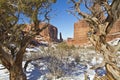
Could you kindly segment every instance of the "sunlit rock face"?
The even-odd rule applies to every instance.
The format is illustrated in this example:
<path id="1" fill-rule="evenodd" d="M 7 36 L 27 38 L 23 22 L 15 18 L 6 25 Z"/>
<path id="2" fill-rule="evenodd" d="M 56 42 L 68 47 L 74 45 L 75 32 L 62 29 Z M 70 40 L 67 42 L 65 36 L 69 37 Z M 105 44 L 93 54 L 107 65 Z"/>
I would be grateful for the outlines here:
<path id="1" fill-rule="evenodd" d="M 68 45 L 82 45 L 88 42 L 87 35 L 88 30 L 89 32 L 89 26 L 85 20 L 81 20 L 75 23 L 74 24 L 74 37 L 72 38 L 68 38 L 67 41 Z"/>
<path id="2" fill-rule="evenodd" d="M 39 32 L 37 36 L 36 35 L 35 40 L 40 41 L 38 42 L 42 41 L 53 42 L 57 42 L 58 40 L 58 36 L 57 38 L 58 32 L 58 31 L 57 27 L 54 26 L 50 24 L 44 23 L 46 22 L 41 22 L 38 27 L 40 29 L 41 29 L 46 26 L 48 26 L 42 30 L 44 31 Z M 24 29 L 23 31 L 25 32 L 29 32 L 30 31 L 32 27 L 30 27 L 34 25 L 32 24 L 28 24 Z"/>
<path id="3" fill-rule="evenodd" d="M 87 37 L 87 32 L 89 31 L 89 27 L 88 23 L 84 20 L 81 20 L 75 23 L 74 24 L 74 37 L 72 38 L 68 38 L 67 42 L 69 46 L 70 45 L 85 45 L 89 43 L 90 43 Z M 119 38 L 120 36 L 120 20 L 119 20 L 115 22 L 112 29 L 108 35 L 107 36 L 107 41 L 109 41 L 115 38 Z"/>
<path id="4" fill-rule="evenodd" d="M 58 29 L 54 26 L 50 24 L 47 25 L 49 27 L 46 27 L 43 31 L 39 33 L 41 37 L 42 36 L 45 40 L 45 41 L 52 42 L 57 42 L 58 40 L 57 36 L 58 34 Z M 41 23 L 39 26 L 39 28 L 45 27 L 46 26 L 46 23 Z"/>
<path id="5" fill-rule="evenodd" d="M 82 20 L 77 22 L 74 24 L 74 44 L 75 44 L 79 45 L 87 42 L 88 41 L 87 37 L 87 33 L 89 29 L 89 25 L 85 22 L 87 21 Z"/>

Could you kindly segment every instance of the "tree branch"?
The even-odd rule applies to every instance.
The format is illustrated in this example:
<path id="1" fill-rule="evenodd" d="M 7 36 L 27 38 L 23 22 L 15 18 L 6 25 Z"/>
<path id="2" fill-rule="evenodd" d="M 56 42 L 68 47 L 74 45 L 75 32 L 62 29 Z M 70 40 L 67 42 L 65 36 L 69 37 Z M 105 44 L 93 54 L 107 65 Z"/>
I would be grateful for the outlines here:
<path id="1" fill-rule="evenodd" d="M 3 49 L 1 43 L 0 45 L 0 58 L 4 66 L 5 66 L 8 70 L 10 66 L 13 65 L 14 62 L 12 56 L 9 55 L 11 54 L 6 53 Z"/>
<path id="2" fill-rule="evenodd" d="M 90 13 L 94 13 L 94 10 L 87 5 L 87 0 L 84 0 L 85 7 L 90 11 L 92 12 Z"/>
<path id="3" fill-rule="evenodd" d="M 20 63 L 23 57 L 24 52 L 25 54 L 25 50 L 28 45 L 32 39 L 34 37 L 26 36 L 21 42 L 20 48 L 15 57 L 15 62 L 19 64 L 19 61 Z"/>
<path id="4" fill-rule="evenodd" d="M 116 69 L 113 65 L 107 64 L 106 65 L 107 71 L 110 72 L 115 79 L 115 80 L 119 80 L 120 79 L 120 75 L 118 71 L 120 71 L 120 70 L 116 70 Z"/>
<path id="5" fill-rule="evenodd" d="M 113 53 L 113 54 L 117 54 L 116 53 L 120 48 L 120 41 L 119 39 L 117 46 L 114 46 L 114 50 L 115 49 Z"/>
<path id="6" fill-rule="evenodd" d="M 81 19 L 73 12 L 74 11 L 68 10 L 66 11 L 68 12 L 74 16 L 79 20 Z"/>
<path id="7" fill-rule="evenodd" d="M 81 12 L 80 7 L 79 9 L 81 2 L 81 1 L 76 2 L 75 0 L 70 0 L 74 3 L 74 7 L 76 11 L 77 11 L 79 15 L 85 18 L 88 18 L 90 16 L 88 14 Z"/>
<path id="8" fill-rule="evenodd" d="M 106 33 L 108 34 L 111 30 L 113 26 L 113 25 L 117 20 L 118 19 L 120 18 L 120 0 L 113 0 L 112 4 L 110 5 L 110 9 L 108 13 L 108 15 L 105 21 L 105 22 L 109 22 L 109 23 L 106 29 Z M 109 9 L 109 8 L 108 7 L 108 9 Z"/>

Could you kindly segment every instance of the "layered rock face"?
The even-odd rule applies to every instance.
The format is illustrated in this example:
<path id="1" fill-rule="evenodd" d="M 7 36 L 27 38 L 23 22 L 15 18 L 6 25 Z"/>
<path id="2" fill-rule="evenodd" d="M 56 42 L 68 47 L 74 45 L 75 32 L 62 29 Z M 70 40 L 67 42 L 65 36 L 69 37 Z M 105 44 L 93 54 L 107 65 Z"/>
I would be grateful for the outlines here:
<path id="1" fill-rule="evenodd" d="M 43 31 L 39 33 L 41 37 L 43 37 L 45 41 L 52 42 L 57 42 L 58 40 L 57 36 L 58 34 L 58 29 L 54 26 L 50 24 L 47 25 L 46 23 L 41 23 L 39 26 L 39 28 L 43 28 L 43 27 L 47 26 Z"/>
<path id="2" fill-rule="evenodd" d="M 35 40 L 39 41 L 38 42 L 42 41 L 53 42 L 57 42 L 58 40 L 57 36 L 58 34 L 58 29 L 54 26 L 50 24 L 47 24 L 43 22 L 41 23 L 40 23 L 38 27 L 41 29 L 44 27 L 45 27 L 47 28 L 43 29 L 43 31 L 41 31 L 37 36 L 36 34 Z M 24 29 L 23 31 L 25 32 L 29 32 L 31 29 L 31 25 L 28 24 Z M 47 26 L 48 27 L 46 27 L 46 26 Z"/>
<path id="3" fill-rule="evenodd" d="M 87 41 L 87 33 L 89 29 L 89 25 L 85 22 L 87 21 L 82 20 L 80 21 L 75 23 L 74 26 L 74 44 L 80 45 L 82 43 L 86 43 Z"/>
<path id="4" fill-rule="evenodd" d="M 85 20 L 81 20 L 75 23 L 74 24 L 74 37 L 72 38 L 68 38 L 67 42 L 69 46 L 70 45 L 78 45 L 78 46 L 88 42 L 87 35 L 88 29 L 89 31 L 89 26 L 86 22 Z"/>
<path id="5" fill-rule="evenodd" d="M 81 45 L 84 45 L 90 43 L 87 37 L 87 32 L 89 31 L 89 27 L 88 23 L 84 20 L 81 20 L 77 22 L 74 24 L 74 38 L 68 38 L 67 42 L 69 46 L 70 45 L 79 45 L 77 46 Z M 107 37 L 107 41 L 111 40 L 115 38 L 120 38 L 120 20 L 116 21 L 116 22 L 113 27 L 111 31 L 108 35 Z"/>

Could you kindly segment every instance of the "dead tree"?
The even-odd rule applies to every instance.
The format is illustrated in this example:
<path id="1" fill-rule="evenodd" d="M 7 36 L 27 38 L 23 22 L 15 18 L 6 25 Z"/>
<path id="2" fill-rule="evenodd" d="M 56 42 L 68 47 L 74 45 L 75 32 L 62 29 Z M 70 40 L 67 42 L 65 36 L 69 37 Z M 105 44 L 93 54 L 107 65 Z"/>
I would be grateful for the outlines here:
<path id="1" fill-rule="evenodd" d="M 119 45 L 115 47 L 112 46 L 107 43 L 106 38 L 106 37 L 111 30 L 113 26 L 114 23 L 119 19 L 120 19 L 120 0 L 70 0 L 74 6 L 73 7 L 76 13 L 78 13 L 78 15 L 83 17 L 84 21 L 85 19 L 88 24 L 89 24 L 90 28 L 89 32 L 88 33 L 88 37 L 91 42 L 94 46 L 96 50 L 104 56 L 104 58 L 103 62 L 99 65 L 95 66 L 94 69 L 99 67 L 103 67 L 105 66 L 107 72 L 106 77 L 108 77 L 103 79 L 101 78 L 102 79 L 97 79 L 97 78 L 94 80 L 119 80 L 120 78 L 120 68 L 117 67 L 116 60 L 116 56 L 117 58 L 116 53 L 117 51 L 120 47 L 120 45 Z M 81 10 L 81 4 L 85 6 L 88 11 L 89 9 L 89 12 L 87 13 Z"/>

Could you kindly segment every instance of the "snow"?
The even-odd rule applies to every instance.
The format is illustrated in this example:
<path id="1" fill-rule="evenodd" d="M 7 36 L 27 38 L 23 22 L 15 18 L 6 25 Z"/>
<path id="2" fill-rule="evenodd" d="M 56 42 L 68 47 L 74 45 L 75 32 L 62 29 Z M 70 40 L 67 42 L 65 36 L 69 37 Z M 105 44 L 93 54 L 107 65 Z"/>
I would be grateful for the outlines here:
<path id="1" fill-rule="evenodd" d="M 34 48 L 26 48 L 27 53 L 28 52 L 32 52 L 30 51 L 34 52 L 37 52 L 41 50 L 37 47 L 32 47 Z"/>
<path id="2" fill-rule="evenodd" d="M 46 69 L 46 67 L 44 63 L 39 63 L 41 64 L 35 65 L 38 63 L 36 63 L 32 61 L 32 62 L 28 64 L 28 66 L 26 70 L 27 80 L 45 80 L 43 79 L 44 77 L 46 72 L 48 72 Z"/>
<path id="3" fill-rule="evenodd" d="M 0 80 L 9 80 L 9 74 L 7 68 L 6 70 L 2 64 L 0 64 Z"/>
<path id="4" fill-rule="evenodd" d="M 67 72 L 68 75 L 63 77 L 57 78 L 59 79 L 54 78 L 51 80 L 84 80 L 85 75 L 84 74 L 85 71 L 87 70 L 87 72 L 90 78 L 90 80 L 94 80 L 93 79 L 95 72 L 94 70 L 91 70 L 87 68 L 90 68 L 85 65 L 79 64 L 75 66 L 73 70 L 70 68 Z M 28 64 L 28 66 L 26 70 L 27 80 L 47 80 L 46 76 L 45 76 L 48 72 L 49 74 L 49 71 L 46 65 L 44 65 L 46 64 L 42 62 L 38 65 L 35 65 L 38 63 L 33 61 L 32 62 Z M 4 68 L 0 63 L 0 80 L 9 80 L 9 74 L 7 70 L 2 68 Z M 25 64 L 25 62 L 22 63 Z"/>
<path id="5" fill-rule="evenodd" d="M 113 40 L 108 42 L 110 45 L 115 46 L 119 43 L 117 42 L 120 42 L 120 38 L 115 38 L 117 39 L 113 39 Z"/>
<path id="6" fill-rule="evenodd" d="M 92 65 L 96 65 L 101 63 L 103 60 L 103 58 L 101 57 L 98 58 L 94 57 L 93 58 L 91 62 Z"/>
<path id="7" fill-rule="evenodd" d="M 84 80 L 84 76 L 85 78 L 84 74 L 79 75 L 81 76 L 76 76 L 68 77 L 64 77 L 57 79 L 54 80 Z"/>
<path id="8" fill-rule="evenodd" d="M 95 72 L 94 70 L 88 69 L 90 68 L 88 64 L 87 66 L 85 65 L 79 64 L 75 66 L 73 70 L 70 68 L 67 72 L 68 75 L 63 77 L 57 78 L 59 79 L 54 78 L 51 80 L 84 80 L 85 74 L 84 76 L 84 72 L 88 71 L 87 72 L 90 78 L 90 80 L 93 80 Z M 46 64 L 42 62 L 38 65 L 35 65 L 39 63 L 33 61 L 32 62 L 28 64 L 28 66 L 26 70 L 27 80 L 47 80 L 46 76 L 45 76 L 48 72 L 49 74 L 49 71 L 46 65 L 44 65 Z M 9 80 L 9 74 L 7 70 L 2 68 L 4 68 L 0 63 L 0 80 Z M 25 62 L 22 63 L 25 64 Z"/>

